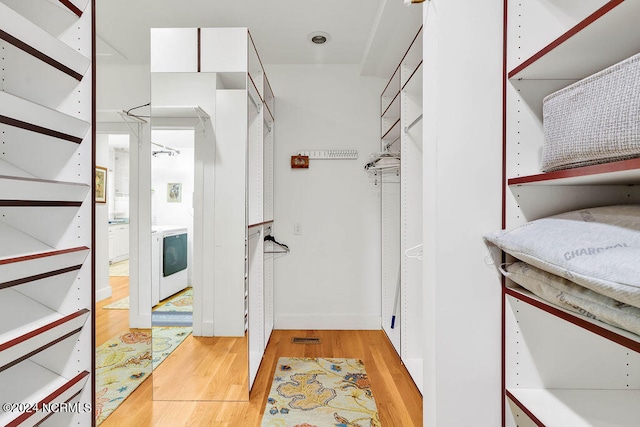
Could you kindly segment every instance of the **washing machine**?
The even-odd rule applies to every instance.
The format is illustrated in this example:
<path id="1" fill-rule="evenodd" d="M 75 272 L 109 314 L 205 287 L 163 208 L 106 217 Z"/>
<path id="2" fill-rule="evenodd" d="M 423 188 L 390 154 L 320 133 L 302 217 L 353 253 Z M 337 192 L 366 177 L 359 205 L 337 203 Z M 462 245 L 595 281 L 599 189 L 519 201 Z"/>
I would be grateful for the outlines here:
<path id="1" fill-rule="evenodd" d="M 154 306 L 164 299 L 184 289 L 188 286 L 188 238 L 187 228 L 164 226 L 166 227 L 157 226 L 152 228 L 152 305 Z"/>

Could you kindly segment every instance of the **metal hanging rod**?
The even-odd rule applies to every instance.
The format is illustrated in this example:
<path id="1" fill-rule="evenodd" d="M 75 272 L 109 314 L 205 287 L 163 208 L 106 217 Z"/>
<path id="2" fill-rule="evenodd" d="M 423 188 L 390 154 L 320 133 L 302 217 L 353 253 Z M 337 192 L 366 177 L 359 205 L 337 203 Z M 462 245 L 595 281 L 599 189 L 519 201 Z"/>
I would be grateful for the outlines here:
<path id="1" fill-rule="evenodd" d="M 404 132 L 406 133 L 416 124 L 423 118 L 423 114 L 420 114 L 416 119 L 407 126 L 404 128 Z"/>

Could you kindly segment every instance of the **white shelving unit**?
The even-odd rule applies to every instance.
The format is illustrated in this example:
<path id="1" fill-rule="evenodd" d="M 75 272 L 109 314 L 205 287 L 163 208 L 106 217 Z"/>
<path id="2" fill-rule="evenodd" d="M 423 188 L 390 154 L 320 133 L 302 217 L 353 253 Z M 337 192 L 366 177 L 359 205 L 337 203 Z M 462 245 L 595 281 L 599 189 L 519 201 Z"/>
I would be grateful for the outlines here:
<path id="1" fill-rule="evenodd" d="M 215 142 L 210 144 L 215 150 L 201 166 L 195 167 L 212 180 L 213 187 L 202 202 L 205 228 L 212 222 L 213 226 L 203 239 L 201 248 L 203 259 L 212 259 L 213 263 L 203 263 L 202 268 L 211 280 L 204 280 L 200 290 L 194 282 L 194 300 L 211 298 L 205 309 L 206 315 L 213 313 L 210 332 L 215 336 L 248 336 L 250 387 L 255 378 L 273 327 L 273 254 L 264 252 L 272 243 L 264 243 L 264 237 L 271 232 L 273 225 L 273 192 L 274 96 L 251 35 L 246 28 L 164 28 L 152 30 L 151 61 L 152 76 L 162 87 L 161 74 L 181 75 L 181 81 L 198 79 L 203 84 L 200 93 L 190 95 L 199 98 L 198 104 L 206 103 L 214 121 Z M 194 326 L 198 314 L 194 305 Z"/>
<path id="2" fill-rule="evenodd" d="M 422 390 L 423 375 L 422 358 L 422 265 L 419 254 L 422 234 L 422 78 L 422 28 L 415 36 L 381 95 L 381 153 L 400 153 L 400 168 L 376 172 L 376 182 L 381 185 L 382 232 L 382 301 L 383 328 L 418 387 Z M 391 326 L 395 312 L 395 320 Z"/>
<path id="3" fill-rule="evenodd" d="M 640 51 L 640 32 L 633 18 L 640 13 L 640 3 L 626 0 L 577 2 L 560 10 L 544 1 L 518 2 L 507 0 L 507 69 L 505 125 L 506 170 L 505 229 L 539 218 L 579 208 L 609 204 L 640 203 L 640 161 L 635 159 L 546 173 L 540 173 L 539 160 L 543 141 L 542 122 L 542 100 L 546 95 L 622 60 Z M 507 280 L 504 287 L 504 340 L 505 418 L 503 424 L 507 426 L 637 426 L 640 416 L 640 336 L 553 306 Z"/>
<path id="4" fill-rule="evenodd" d="M 40 409 L 32 412 L 0 412 L 0 425 L 91 425 L 93 421 L 94 382 L 91 373 L 94 357 L 92 316 L 93 298 L 93 272 L 91 251 L 93 236 L 93 140 L 91 125 L 94 108 L 92 89 L 93 4 L 87 1 L 63 2 L 43 0 L 30 1 L 2 0 L 0 4 L 0 79 L 0 130 L 2 149 L 0 154 L 0 277 L 0 398 L 2 402 L 29 403 L 78 403 L 79 411 L 57 414 Z"/>

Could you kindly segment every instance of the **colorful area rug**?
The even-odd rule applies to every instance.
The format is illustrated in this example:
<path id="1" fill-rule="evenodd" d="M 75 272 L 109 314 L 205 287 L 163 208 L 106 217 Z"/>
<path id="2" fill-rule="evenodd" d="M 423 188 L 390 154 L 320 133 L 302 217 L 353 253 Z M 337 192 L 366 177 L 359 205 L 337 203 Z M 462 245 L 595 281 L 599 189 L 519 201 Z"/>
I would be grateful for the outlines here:
<path id="1" fill-rule="evenodd" d="M 129 276 L 129 261 L 128 259 L 126 260 L 111 264 L 109 267 L 109 276 Z"/>
<path id="2" fill-rule="evenodd" d="M 193 312 L 193 288 L 189 287 L 183 291 L 175 295 L 170 298 L 165 302 L 158 305 L 154 310 L 156 312 Z"/>
<path id="3" fill-rule="evenodd" d="M 175 311 L 192 312 L 193 308 L 193 289 L 190 287 L 185 290 L 171 297 L 166 302 L 162 303 L 155 308 L 154 311 L 158 311 L 171 312 Z M 103 307 L 105 309 L 129 309 L 129 298 L 128 296 Z"/>
<path id="4" fill-rule="evenodd" d="M 96 421 L 97 425 L 101 424 L 142 382 L 148 378 L 152 370 L 159 366 L 192 332 L 192 327 L 153 327 L 153 338 L 150 330 L 136 330 L 110 340 L 96 349 L 96 369 L 95 373 L 96 381 Z"/>
<path id="5" fill-rule="evenodd" d="M 363 362 L 356 359 L 328 358 L 279 358 L 261 425 L 270 427 L 301 426 L 309 427 L 332 426 L 363 426 L 379 427 L 380 423 L 377 409 Z"/>
<path id="6" fill-rule="evenodd" d="M 129 308 L 129 298 L 128 296 L 122 299 L 121 299 L 103 307 L 105 309 L 124 309 L 128 310 Z"/>

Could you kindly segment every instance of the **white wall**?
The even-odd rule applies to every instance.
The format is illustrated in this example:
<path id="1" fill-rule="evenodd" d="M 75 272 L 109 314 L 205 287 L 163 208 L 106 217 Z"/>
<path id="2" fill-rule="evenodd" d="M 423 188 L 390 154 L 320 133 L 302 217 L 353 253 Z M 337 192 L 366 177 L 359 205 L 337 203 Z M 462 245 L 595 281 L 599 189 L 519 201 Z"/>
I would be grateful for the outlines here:
<path id="1" fill-rule="evenodd" d="M 95 275 L 95 296 L 96 302 L 107 298 L 111 296 L 112 292 L 109 282 L 109 263 L 108 258 L 109 254 L 108 247 L 108 204 L 95 203 L 95 252 L 96 256 Z M 108 135 L 104 134 L 96 134 L 96 147 L 95 151 L 96 159 L 96 165 L 107 167 L 109 163 L 109 156 Z"/>
<path id="2" fill-rule="evenodd" d="M 275 258 L 275 329 L 379 329 L 381 324 L 380 259 L 380 221 L 379 188 L 369 181 L 363 167 L 368 162 L 369 154 L 379 148 L 379 96 L 386 83 L 384 79 L 359 77 L 359 65 L 308 66 L 304 65 L 268 65 L 266 71 L 276 97 L 275 116 L 275 215 L 274 237 L 291 248 L 290 254 Z M 309 169 L 290 169 L 290 156 L 302 149 L 359 149 L 359 160 L 311 160 Z M 295 223 L 301 224 L 302 235 L 294 235 Z"/>
<path id="3" fill-rule="evenodd" d="M 188 281 L 191 285 L 193 254 L 193 217 L 194 165 L 194 130 L 152 130 L 152 142 L 172 147 L 179 147 L 180 154 L 172 156 L 165 154 L 160 154 L 152 158 L 152 224 L 162 226 L 174 226 L 187 228 L 188 236 L 188 270 L 189 274 Z M 182 183 L 182 196 L 180 202 L 167 202 L 167 183 Z M 152 151 L 162 150 L 159 146 L 153 146 Z M 184 147 L 190 143 L 191 147 Z"/>

